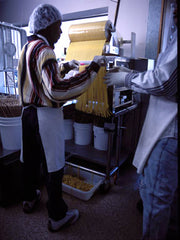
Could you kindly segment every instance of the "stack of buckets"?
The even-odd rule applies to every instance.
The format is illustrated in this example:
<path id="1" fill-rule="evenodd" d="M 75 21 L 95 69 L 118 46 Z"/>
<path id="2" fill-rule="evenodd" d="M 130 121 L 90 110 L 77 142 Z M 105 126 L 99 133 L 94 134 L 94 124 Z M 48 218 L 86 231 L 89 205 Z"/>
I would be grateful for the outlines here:
<path id="1" fill-rule="evenodd" d="M 72 122 L 74 121 L 70 119 L 66 119 L 64 120 L 65 132 L 65 140 L 69 140 L 74 138 L 74 140 L 75 144 L 82 145 L 88 145 L 92 143 L 92 137 L 94 132 L 94 148 L 98 149 L 99 150 L 106 151 L 108 147 L 108 133 L 104 131 L 104 128 L 95 126 L 95 124 L 93 127 L 92 123 L 82 123 Z"/>
<path id="2" fill-rule="evenodd" d="M 21 117 L 9 117 L 11 118 L 5 117 L 0 117 L 0 132 L 2 145 L 4 149 L 11 150 L 19 150 L 21 147 L 21 131 L 22 133 L 21 124 Z"/>

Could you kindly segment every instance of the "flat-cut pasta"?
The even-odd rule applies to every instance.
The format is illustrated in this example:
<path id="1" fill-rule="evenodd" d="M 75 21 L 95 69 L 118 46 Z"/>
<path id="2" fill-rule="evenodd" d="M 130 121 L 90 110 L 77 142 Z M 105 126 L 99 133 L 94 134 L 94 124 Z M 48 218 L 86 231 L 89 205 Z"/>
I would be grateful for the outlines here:
<path id="1" fill-rule="evenodd" d="M 101 67 L 95 79 L 87 91 L 77 98 L 76 108 L 77 110 L 103 117 L 109 117 L 111 113 L 110 113 L 109 109 L 108 100 L 107 87 L 105 83 L 104 85 L 104 80 L 103 78 L 106 73 L 106 69 L 105 67 Z M 86 67 L 84 66 L 80 66 L 79 72 L 80 71 L 81 71 Z"/>
<path id="2" fill-rule="evenodd" d="M 88 191 L 92 189 L 93 187 L 93 185 L 84 181 L 85 180 L 81 179 L 77 176 L 78 177 L 67 174 L 65 174 L 63 177 L 63 183 L 70 186 L 78 189 L 84 191 Z"/>

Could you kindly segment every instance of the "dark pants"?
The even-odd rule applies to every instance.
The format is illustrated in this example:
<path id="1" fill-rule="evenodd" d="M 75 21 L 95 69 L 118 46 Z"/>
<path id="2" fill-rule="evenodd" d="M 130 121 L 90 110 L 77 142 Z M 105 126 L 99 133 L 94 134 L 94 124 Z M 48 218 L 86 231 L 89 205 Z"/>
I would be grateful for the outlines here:
<path id="1" fill-rule="evenodd" d="M 55 220 L 58 220 L 64 217 L 66 213 L 68 208 L 62 197 L 62 185 L 63 169 L 55 172 L 48 173 L 46 161 L 44 152 L 39 131 L 39 127 L 37 113 L 37 108 L 31 106 L 23 110 L 22 121 L 23 145 L 23 161 L 24 159 L 23 168 L 23 185 L 24 185 L 23 189 L 24 200 L 28 201 L 32 201 L 36 196 L 36 190 L 39 186 L 40 178 L 40 170 L 42 165 L 42 167 L 45 178 L 48 196 L 48 201 L 47 205 L 49 217 Z"/>

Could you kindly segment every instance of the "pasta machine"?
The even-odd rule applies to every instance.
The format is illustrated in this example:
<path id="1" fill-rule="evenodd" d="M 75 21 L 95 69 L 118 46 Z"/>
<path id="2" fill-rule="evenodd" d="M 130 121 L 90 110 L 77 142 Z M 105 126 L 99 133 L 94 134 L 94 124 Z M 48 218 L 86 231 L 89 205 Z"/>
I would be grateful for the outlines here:
<path id="1" fill-rule="evenodd" d="M 115 56 L 106 56 L 107 60 L 107 65 L 106 67 L 107 71 L 112 70 L 110 69 L 117 68 L 117 70 L 119 66 L 121 66 L 134 70 L 141 72 L 148 70 L 152 70 L 154 67 L 154 60 L 150 59 L 140 58 L 138 59 L 125 57 Z M 113 86 L 108 87 L 108 100 L 111 112 L 116 113 L 120 110 L 127 107 L 132 105 L 134 102 L 134 96 L 133 91 L 128 89 L 125 87 L 119 87 L 115 85 Z"/>
<path id="2" fill-rule="evenodd" d="M 108 21 L 104 21 L 88 23 L 73 25 L 69 28 L 70 45 L 67 51 L 66 60 L 67 61 L 74 59 L 78 60 L 81 65 L 88 65 L 96 55 L 103 55 L 107 57 L 106 70 L 108 71 L 115 67 L 124 66 L 131 69 L 136 69 L 136 64 L 144 67 L 143 70 L 146 70 L 145 66 L 147 65 L 146 61 L 144 66 L 140 60 L 135 59 L 135 33 L 131 33 L 131 40 L 118 39 L 116 33 L 115 28 L 109 19 Z M 109 110 L 113 113 L 115 113 L 122 109 L 127 107 L 133 104 L 133 92 L 125 87 L 121 88 L 116 86 L 108 87 L 108 98 Z M 124 44 L 128 44 L 131 43 L 131 58 L 123 57 L 123 50 L 120 46 Z M 68 73 L 73 75 L 77 73 L 77 71 Z"/>

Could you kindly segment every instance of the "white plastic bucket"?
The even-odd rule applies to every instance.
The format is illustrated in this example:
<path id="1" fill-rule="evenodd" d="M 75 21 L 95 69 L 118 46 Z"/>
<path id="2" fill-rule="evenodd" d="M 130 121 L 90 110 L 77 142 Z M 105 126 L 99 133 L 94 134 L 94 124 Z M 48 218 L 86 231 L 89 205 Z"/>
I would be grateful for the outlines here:
<path id="1" fill-rule="evenodd" d="M 82 145 L 89 145 L 91 143 L 92 137 L 92 124 L 90 123 L 78 123 L 74 122 L 74 130 L 75 144 Z"/>
<path id="2" fill-rule="evenodd" d="M 71 140 L 73 137 L 73 120 L 71 119 L 65 119 L 64 122 L 64 128 L 65 136 L 65 140 Z"/>
<path id="3" fill-rule="evenodd" d="M 19 150 L 21 147 L 21 134 L 22 132 L 21 117 L 5 118 L 1 118 L 0 116 L 0 129 L 2 145 L 4 149 L 11 150 Z"/>
<path id="4" fill-rule="evenodd" d="M 21 117 L 0 117 L 0 124 L 17 124 L 15 123 L 19 124 L 21 121 Z"/>
<path id="5" fill-rule="evenodd" d="M 95 126 L 93 126 L 94 136 L 94 148 L 97 148 L 95 149 L 106 151 L 108 147 L 108 133 L 104 131 L 104 128 Z"/>

